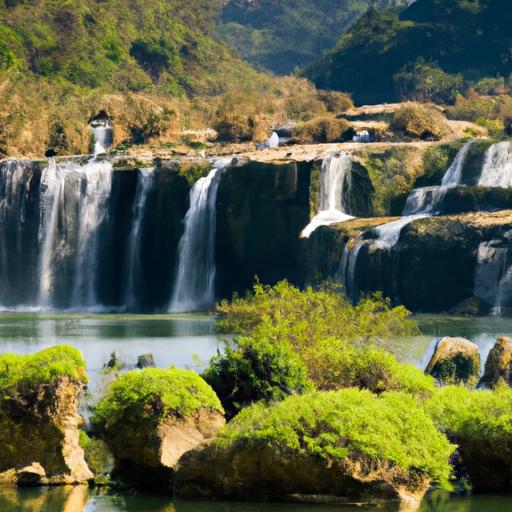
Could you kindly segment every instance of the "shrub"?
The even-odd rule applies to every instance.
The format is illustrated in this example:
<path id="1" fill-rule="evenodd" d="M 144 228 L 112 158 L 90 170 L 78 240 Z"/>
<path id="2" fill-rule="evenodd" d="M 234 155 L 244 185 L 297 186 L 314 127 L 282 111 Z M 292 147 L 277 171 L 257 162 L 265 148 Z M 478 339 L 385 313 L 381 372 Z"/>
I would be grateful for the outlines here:
<path id="1" fill-rule="evenodd" d="M 75 348 L 65 345 L 58 345 L 30 355 L 23 356 L 14 354 L 6 354 L 0 355 L 0 388 L 3 393 L 12 393 L 26 386 L 31 387 L 51 383 L 62 377 L 68 377 L 80 383 L 86 383 L 88 379 L 85 370 L 85 362 L 80 352 Z"/>
<path id="2" fill-rule="evenodd" d="M 446 123 L 442 115 L 436 110 L 432 108 L 428 108 L 418 104 L 411 103 L 406 104 L 394 113 L 390 126 L 390 130 L 394 133 L 408 137 L 424 139 L 440 139 L 449 132 Z"/>
<path id="3" fill-rule="evenodd" d="M 441 485 L 447 485 L 451 470 L 448 461 L 454 448 L 441 433 L 437 432 L 433 423 L 412 397 L 401 393 L 389 393 L 379 398 L 366 391 L 349 389 L 333 392 L 318 392 L 301 396 L 293 396 L 268 408 L 259 403 L 241 412 L 214 440 L 215 445 L 226 448 L 237 446 L 251 446 L 256 449 L 267 446 L 279 454 L 297 453 L 323 458 L 330 464 L 347 460 L 364 461 L 371 467 L 389 468 L 388 478 L 400 473 L 404 481 L 416 474 L 424 475 Z"/>
<path id="4" fill-rule="evenodd" d="M 295 127 L 292 133 L 293 137 L 298 141 L 302 143 L 324 143 L 339 142 L 345 140 L 355 134 L 349 122 L 343 119 L 327 118 L 319 118 L 300 123 Z"/>
<path id="5" fill-rule="evenodd" d="M 391 308 L 388 301 L 379 296 L 364 299 L 356 306 L 350 305 L 343 296 L 334 289 L 327 287 L 317 291 L 310 288 L 302 291 L 283 281 L 272 287 L 256 283 L 253 294 L 242 299 L 235 297 L 231 303 L 224 301 L 218 307 L 218 312 L 225 316 L 218 321 L 219 328 L 224 332 L 249 333 L 255 341 L 290 346 L 304 364 L 313 383 L 320 389 L 335 389 L 354 386 L 365 388 L 378 393 L 388 390 L 402 390 L 423 395 L 431 393 L 434 385 L 433 380 L 411 366 L 401 364 L 392 356 L 374 345 L 385 345 L 388 338 L 409 334 L 415 332 L 415 324 L 408 319 L 409 313 L 403 307 Z"/>
<path id="6" fill-rule="evenodd" d="M 79 434 L 79 442 L 80 446 L 84 451 L 84 458 L 89 468 L 93 473 L 96 476 L 107 473 L 112 469 L 113 463 L 113 457 L 105 442 L 100 439 L 89 437 L 85 431 L 81 430 Z"/>
<path id="7" fill-rule="evenodd" d="M 463 387 L 450 386 L 439 389 L 425 404 L 426 409 L 440 429 L 458 444 L 462 464 L 476 490 L 484 491 L 511 490 L 509 474 L 512 470 L 512 390 L 503 387 L 493 391 L 470 391 Z"/>
<path id="8" fill-rule="evenodd" d="M 157 421 L 166 416 L 173 415 L 184 417 L 202 408 L 209 408 L 223 412 L 220 401 L 208 384 L 194 372 L 175 368 L 165 369 L 148 368 L 140 371 L 133 371 L 125 373 L 110 385 L 104 396 L 93 409 L 92 422 L 99 431 L 107 430 L 128 423 L 136 427 L 143 421 Z"/>
<path id="9" fill-rule="evenodd" d="M 403 99 L 425 102 L 446 103 L 453 103 L 456 97 L 457 93 L 463 90 L 464 80 L 462 75 L 450 75 L 434 64 L 427 62 L 421 58 L 414 63 L 408 64 L 397 73 L 393 78 L 397 94 Z"/>
<path id="10" fill-rule="evenodd" d="M 284 342 L 272 343 L 264 339 L 256 339 L 245 337 L 241 337 L 227 347 L 224 354 L 220 354 L 211 359 L 209 368 L 201 375 L 218 395 L 227 414 L 228 418 L 234 416 L 240 409 L 260 400 L 268 402 L 281 400 L 290 394 L 303 393 L 311 387 L 308 381 L 307 370 L 303 363 L 288 344 Z"/>
<path id="11" fill-rule="evenodd" d="M 477 93 L 483 95 L 488 95 L 493 96 L 506 94 L 507 90 L 504 78 L 501 75 L 496 77 L 487 77 L 480 80 L 471 87 Z"/>
<path id="12" fill-rule="evenodd" d="M 221 315 L 217 324 L 219 331 L 224 333 L 249 334 L 264 320 L 267 326 L 283 326 L 282 332 L 286 335 L 286 328 L 296 327 L 294 331 L 290 332 L 292 345 L 296 347 L 306 345 L 313 339 L 332 336 L 344 340 L 358 343 L 370 340 L 383 340 L 388 337 L 405 335 L 417 332 L 416 323 L 409 318 L 410 314 L 404 307 L 391 308 L 389 301 L 378 294 L 365 299 L 355 306 L 351 305 L 338 289 L 330 285 L 326 285 L 317 290 L 309 287 L 302 291 L 284 280 L 272 287 L 256 282 L 251 293 L 242 298 L 235 295 L 231 301 L 221 301 L 217 307 L 217 312 Z"/>
<path id="13" fill-rule="evenodd" d="M 350 109 L 354 107 L 354 105 L 349 95 L 336 91 L 323 91 L 319 90 L 317 94 L 318 99 L 323 102 L 328 112 L 338 114 L 345 112 Z"/>

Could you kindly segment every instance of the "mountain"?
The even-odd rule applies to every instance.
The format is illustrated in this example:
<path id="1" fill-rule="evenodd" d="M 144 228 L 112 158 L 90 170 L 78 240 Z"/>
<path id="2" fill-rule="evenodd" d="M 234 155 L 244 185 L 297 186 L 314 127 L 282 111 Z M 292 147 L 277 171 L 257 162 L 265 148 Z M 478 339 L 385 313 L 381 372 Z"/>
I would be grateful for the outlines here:
<path id="1" fill-rule="evenodd" d="M 304 74 L 319 87 L 353 92 L 356 102 L 370 102 L 391 101 L 399 98 L 394 77 L 418 61 L 427 63 L 438 71 L 443 80 L 447 78 L 443 73 L 453 76 L 460 74 L 468 82 L 498 75 L 508 77 L 512 70 L 512 13 L 509 0 L 419 0 L 399 14 L 371 9 L 357 21 L 327 54 L 307 69 Z"/>
<path id="2" fill-rule="evenodd" d="M 142 0 L 112 0 L 106 1 L 90 0 L 56 1 L 34 0 L 2 0 L 0 4 L 0 68 L 13 76 L 16 72 L 91 89 L 101 87 L 109 90 L 132 91 L 148 90 L 174 94 L 186 91 L 209 92 L 214 82 L 226 73 L 229 77 L 235 59 L 230 49 L 210 38 L 223 0 L 153 0 L 149 2 Z M 243 66 L 240 62 L 236 62 L 237 67 Z"/>
<path id="3" fill-rule="evenodd" d="M 250 121 L 252 127 L 267 122 L 267 115 L 286 119 L 288 111 L 297 111 L 293 97 L 299 96 L 299 108 L 309 109 L 307 97 L 316 92 L 310 84 L 294 78 L 278 79 L 267 73 L 258 72 L 248 63 L 240 59 L 230 47 L 213 37 L 223 0 L 0 0 L 0 155 L 15 156 L 82 153 L 88 151 L 91 139 L 87 121 L 106 112 L 116 124 L 116 143 L 128 144 L 149 142 L 172 143 L 181 130 L 215 125 L 217 113 L 239 116 L 246 125 Z M 314 108 L 320 104 L 313 99 Z"/>
<path id="4" fill-rule="evenodd" d="M 323 51 L 333 46 L 337 39 L 373 4 L 380 8 L 386 8 L 406 4 L 406 0 L 230 0 L 222 11 L 220 24 L 217 30 L 218 36 L 238 51 L 239 55 L 258 67 L 270 70 L 280 74 L 290 74 L 297 66 L 302 67 L 319 58 Z"/>

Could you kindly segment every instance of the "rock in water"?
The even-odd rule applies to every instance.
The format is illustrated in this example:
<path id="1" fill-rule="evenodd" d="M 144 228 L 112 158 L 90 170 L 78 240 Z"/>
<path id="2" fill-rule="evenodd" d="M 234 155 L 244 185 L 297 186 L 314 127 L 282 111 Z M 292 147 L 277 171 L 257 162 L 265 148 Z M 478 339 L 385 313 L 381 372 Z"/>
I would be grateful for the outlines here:
<path id="1" fill-rule="evenodd" d="M 136 366 L 138 369 L 142 369 L 156 366 L 154 361 L 154 357 L 152 353 L 149 353 L 139 356 L 138 357 Z"/>
<path id="2" fill-rule="evenodd" d="M 484 375 L 480 381 L 477 387 L 486 388 L 494 388 L 499 383 L 501 379 L 509 386 L 512 386 L 512 339 L 508 337 L 499 337 L 490 352 L 486 362 Z"/>
<path id="3" fill-rule="evenodd" d="M 210 440 L 225 423 L 221 404 L 211 387 L 194 372 L 175 368 L 167 369 L 146 368 L 142 370 L 129 372 L 118 378 L 109 388 L 104 397 L 95 408 L 92 418 L 93 425 L 113 453 L 115 464 L 114 473 L 135 485 L 166 490 L 170 488 L 176 463 L 183 454 L 205 441 Z"/>
<path id="4" fill-rule="evenodd" d="M 462 338 L 457 338 L 445 337 L 438 342 L 434 354 L 426 367 L 425 372 L 444 384 L 460 384 L 462 383 L 472 385 L 476 383 L 480 375 L 480 356 L 478 346 L 466 339 Z"/>
<path id="5" fill-rule="evenodd" d="M 412 509 L 418 506 L 430 483 L 450 472 L 448 460 L 453 448 L 444 436 L 438 432 L 430 419 L 411 397 L 401 393 L 389 393 L 380 398 L 369 392 L 352 388 L 333 392 L 320 392 L 290 397 L 269 407 L 259 403 L 244 410 L 223 429 L 211 443 L 199 447 L 183 455 L 178 464 L 174 487 L 175 497 L 182 498 L 224 500 L 330 502 L 344 504 L 380 504 L 387 500 L 399 501 Z M 427 460 L 440 462 L 440 472 L 429 470 Z M 393 445 L 402 454 L 396 460 L 392 454 Z M 421 434 L 417 428 L 418 424 L 422 425 Z M 383 442 L 382 432 L 387 432 Z"/>
<path id="6" fill-rule="evenodd" d="M 57 346 L 26 357 L 9 354 L 0 356 L 0 376 L 2 399 L 0 406 L 0 481 L 23 485 L 60 484 L 75 484 L 87 482 L 93 476 L 84 459 L 84 453 L 79 444 L 79 428 L 83 421 L 78 414 L 78 398 L 86 380 L 85 365 L 80 353 L 71 347 Z"/>

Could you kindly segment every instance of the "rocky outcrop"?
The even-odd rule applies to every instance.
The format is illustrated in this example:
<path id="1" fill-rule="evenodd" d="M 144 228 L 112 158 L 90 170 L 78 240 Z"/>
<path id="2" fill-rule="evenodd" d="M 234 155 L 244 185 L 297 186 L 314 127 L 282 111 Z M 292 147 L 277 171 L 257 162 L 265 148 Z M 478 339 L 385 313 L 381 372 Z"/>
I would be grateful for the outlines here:
<path id="1" fill-rule="evenodd" d="M 79 444 L 79 428 L 83 422 L 78 413 L 78 399 L 83 387 L 84 367 L 79 354 L 75 349 L 56 347 L 31 356 L 1 356 L 0 361 L 0 369 L 3 399 L 0 404 L 0 443 L 2 447 L 0 454 L 0 482 L 22 485 L 70 484 L 85 483 L 93 476 L 84 459 L 84 453 Z"/>
<path id="2" fill-rule="evenodd" d="M 95 429 L 104 440 L 114 456 L 115 467 L 113 473 L 123 479 L 138 486 L 168 490 L 171 486 L 175 465 L 183 454 L 214 437 L 217 432 L 225 423 L 222 407 L 213 390 L 196 374 L 190 371 L 174 369 L 165 370 L 148 368 L 140 371 L 129 372 L 123 375 L 109 387 L 105 396 L 95 408 L 92 420 Z"/>
<path id="3" fill-rule="evenodd" d="M 453 311 L 468 311 L 467 305 L 476 298 L 480 304 L 470 309 L 487 314 L 494 306 L 499 295 L 501 308 L 506 309 L 512 307 L 512 294 L 508 287 L 499 284 L 511 263 L 512 247 L 511 238 L 512 210 L 503 210 L 495 212 L 478 212 L 422 218 L 418 218 L 402 227 L 397 242 L 393 244 L 380 243 L 376 228 L 398 219 L 387 218 L 355 219 L 336 226 L 323 227 L 315 231 L 308 240 L 303 240 L 301 246 L 307 283 L 328 278 L 342 281 L 342 265 L 344 252 L 348 252 L 353 273 L 352 280 L 358 295 L 380 291 L 397 303 L 401 303 L 411 311 L 435 313 Z M 501 251 L 490 255 L 489 262 L 481 261 L 480 246 L 491 243 Z M 503 293 L 498 293 L 501 285 Z"/>
<path id="4" fill-rule="evenodd" d="M 434 353 L 425 370 L 426 373 L 430 375 L 443 384 L 475 384 L 480 376 L 480 356 L 478 346 L 470 341 L 463 338 L 455 338 L 445 337 L 438 342 Z"/>
<path id="5" fill-rule="evenodd" d="M 485 364 L 485 372 L 478 385 L 479 388 L 493 388 L 497 386 L 500 381 L 504 381 L 507 385 L 512 386 L 512 339 L 504 336 L 497 339 L 496 343 L 491 350 Z"/>
<path id="6" fill-rule="evenodd" d="M 385 429 L 392 445 L 396 440 L 395 435 L 401 436 L 400 449 L 412 455 L 415 436 L 408 423 L 413 415 L 439 443 L 432 452 L 430 446 L 425 446 L 427 457 L 432 455 L 440 460 L 448 456 L 452 449 L 446 439 L 436 431 L 430 419 L 407 396 L 388 394 L 383 400 L 366 391 L 347 389 L 336 392 L 327 392 L 291 397 L 270 407 L 257 404 L 241 413 L 221 431 L 216 439 L 187 453 L 180 459 L 175 479 L 174 491 L 177 497 L 201 499 L 217 499 L 332 502 L 342 504 L 374 504 L 389 500 L 399 500 L 403 503 L 418 506 L 431 481 L 428 470 L 424 471 L 420 462 L 414 470 L 388 458 L 390 444 L 374 446 L 367 436 L 370 431 Z M 394 428 L 392 417 L 399 417 L 403 413 L 403 421 L 399 420 L 401 434 Z M 360 430 L 362 424 L 352 418 L 365 416 L 364 432 Z"/>

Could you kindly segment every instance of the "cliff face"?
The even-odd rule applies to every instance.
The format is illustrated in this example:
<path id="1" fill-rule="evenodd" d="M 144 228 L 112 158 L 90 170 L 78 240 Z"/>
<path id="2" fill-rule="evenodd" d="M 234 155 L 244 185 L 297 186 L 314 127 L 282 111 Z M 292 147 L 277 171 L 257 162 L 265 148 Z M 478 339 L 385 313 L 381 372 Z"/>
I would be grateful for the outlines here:
<path id="1" fill-rule="evenodd" d="M 313 234 L 310 240 L 304 242 L 304 255 L 310 281 L 316 282 L 317 278 L 334 278 L 348 287 L 353 298 L 366 293 L 381 291 L 393 300 L 416 312 L 445 312 L 454 310 L 471 313 L 488 311 L 497 305 L 495 301 L 502 300 L 504 309 L 509 307 L 510 297 L 504 273 L 508 265 L 510 244 L 510 231 L 512 224 L 512 211 L 506 210 L 494 212 L 481 212 L 416 219 L 402 229 L 399 239 L 393 247 L 379 246 L 374 228 L 394 219 L 359 219 L 334 227 L 323 227 Z M 352 259 L 351 263 L 342 262 L 344 251 Z"/>

